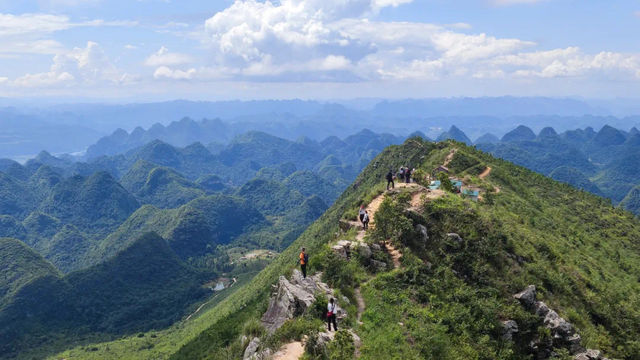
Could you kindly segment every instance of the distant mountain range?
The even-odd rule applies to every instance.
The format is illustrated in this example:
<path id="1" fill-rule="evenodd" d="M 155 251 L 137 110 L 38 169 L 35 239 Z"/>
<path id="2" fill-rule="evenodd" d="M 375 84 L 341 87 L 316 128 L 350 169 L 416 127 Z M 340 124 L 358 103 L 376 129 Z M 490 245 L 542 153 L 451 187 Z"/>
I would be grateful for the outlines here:
<path id="1" fill-rule="evenodd" d="M 0 157 L 25 159 L 45 149 L 55 154 L 83 152 L 101 136 L 120 128 L 110 139 L 98 144 L 91 156 L 99 153 L 112 154 L 114 144 L 124 144 L 130 149 L 160 137 L 175 146 L 185 146 L 195 141 L 227 143 L 236 136 L 252 130 L 267 132 L 291 140 L 304 136 L 318 141 L 330 136 L 342 136 L 368 127 L 378 133 L 389 133 L 402 137 L 418 129 L 433 139 L 452 124 L 464 129 L 474 139 L 485 133 L 503 134 L 519 124 L 524 124 L 537 130 L 550 125 L 559 131 L 589 127 L 599 128 L 605 124 L 620 128 L 640 125 L 640 117 L 632 115 L 640 112 L 616 112 L 608 108 L 606 103 L 601 102 L 596 105 L 576 99 L 498 97 L 494 98 L 467 98 L 325 102 L 294 100 L 270 101 L 238 101 L 208 102 L 174 101 L 157 103 L 120 105 L 92 104 L 51 105 L 39 107 L 24 104 L 0 109 Z M 192 123 L 176 121 L 185 117 L 203 120 L 197 128 Z M 192 133 L 197 129 L 206 130 L 203 134 Z M 172 134 L 175 129 L 182 135 Z"/>

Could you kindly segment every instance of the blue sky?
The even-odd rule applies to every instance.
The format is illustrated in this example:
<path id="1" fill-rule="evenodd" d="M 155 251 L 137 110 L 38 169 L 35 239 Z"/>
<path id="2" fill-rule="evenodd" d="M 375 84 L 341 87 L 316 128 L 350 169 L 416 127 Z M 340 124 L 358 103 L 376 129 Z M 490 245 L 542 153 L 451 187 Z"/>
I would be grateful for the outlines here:
<path id="1" fill-rule="evenodd" d="M 242 98 L 316 98 L 489 96 L 514 95 L 570 96 L 591 98 L 638 97 L 640 90 L 640 1 L 502 0 L 285 0 L 269 2 L 250 0 L 195 1 L 191 0 L 0 0 L 0 97 L 54 97 L 58 99 L 151 100 L 182 98 L 208 100 Z"/>

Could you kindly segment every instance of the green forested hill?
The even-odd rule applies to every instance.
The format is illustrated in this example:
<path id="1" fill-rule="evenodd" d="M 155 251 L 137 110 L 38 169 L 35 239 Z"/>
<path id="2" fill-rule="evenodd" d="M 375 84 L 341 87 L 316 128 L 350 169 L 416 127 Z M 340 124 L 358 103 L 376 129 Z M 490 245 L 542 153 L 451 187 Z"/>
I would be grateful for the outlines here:
<path id="1" fill-rule="evenodd" d="M 157 235 L 150 233 L 142 236 L 107 262 L 60 277 L 52 266 L 17 241 L 2 239 L 2 250 L 5 255 L 10 251 L 17 265 L 10 266 L 5 273 L 9 276 L 20 277 L 20 281 L 12 281 L 9 296 L 0 313 L 0 354 L 11 356 L 46 343 L 82 333 L 86 336 L 93 334 L 119 334 L 164 327 L 183 317 L 185 307 L 206 295 L 208 291 L 201 286 L 210 274 L 194 270 L 179 260 L 169 247 L 166 241 Z M 5 248 L 21 246 L 24 256 L 20 256 L 21 252 Z"/>
<path id="2" fill-rule="evenodd" d="M 609 198 L 617 205 L 632 188 L 640 183 L 640 176 L 637 170 L 640 151 L 640 136 L 634 130 L 628 132 L 606 125 L 597 132 L 591 128 L 568 131 L 558 134 L 550 128 L 545 129 L 536 137 L 531 129 L 521 126 L 505 136 L 501 142 L 494 143 L 478 142 L 478 148 L 491 153 L 495 156 L 510 161 L 581 189 Z M 529 134 L 526 136 L 513 136 L 514 133 Z"/>
<path id="3" fill-rule="evenodd" d="M 637 186 L 632 189 L 629 192 L 621 202 L 620 205 L 621 207 L 630 211 L 636 214 L 640 214 L 640 186 Z"/>
<path id="4" fill-rule="evenodd" d="M 4 259 L 0 263 L 0 309 L 4 308 L 16 291 L 26 284 L 39 277 L 52 275 L 57 277 L 58 273 L 57 270 L 39 254 L 20 241 L 9 238 L 0 238 L 0 259 Z"/>
<path id="5" fill-rule="evenodd" d="M 158 338 L 143 340 L 153 348 L 140 349 L 143 342 L 134 338 L 95 345 L 95 352 L 77 348 L 57 356 L 71 358 L 133 358 L 217 359 L 240 358 L 244 348 L 240 338 L 246 323 L 255 323 L 265 309 L 272 283 L 290 271 L 300 247 L 305 245 L 311 255 L 312 271 L 324 270 L 326 281 L 355 303 L 353 288 L 361 287 L 366 305 L 361 326 L 350 320 L 343 325 L 351 328 L 362 338 L 361 358 L 448 359 L 532 359 L 530 342 L 550 336 L 539 318 L 525 310 L 512 296 L 532 283 L 538 288 L 538 297 L 575 326 L 585 347 L 602 350 L 607 357 L 632 359 L 640 357 L 640 282 L 640 222 L 627 212 L 614 208 L 605 200 L 457 143 L 433 144 L 410 138 L 404 145 L 389 147 L 372 162 L 331 208 L 271 264 L 244 287 L 194 321 L 175 326 L 158 334 Z M 353 232 L 339 235 L 338 220 L 351 215 L 361 203 L 367 203 L 383 190 L 382 180 L 388 168 L 407 162 L 426 172 L 440 164 L 454 147 L 457 151 L 452 162 L 456 175 L 483 189 L 483 199 L 477 203 L 449 193 L 407 213 L 402 210 L 406 200 L 401 193 L 388 195 L 381 208 L 390 215 L 376 218 L 378 227 L 397 230 L 390 239 L 403 254 L 400 268 L 374 273 L 356 258 L 348 262 L 331 255 L 328 245 L 339 239 L 353 237 Z M 511 341 L 503 339 L 501 320 L 515 320 L 520 328 Z M 482 180 L 475 176 L 477 167 L 492 167 L 490 175 Z M 426 226 L 429 237 L 427 241 L 412 229 L 418 224 Z M 556 349 L 562 358 L 568 358 L 567 349 Z M 366 241 L 378 241 L 375 231 Z"/>

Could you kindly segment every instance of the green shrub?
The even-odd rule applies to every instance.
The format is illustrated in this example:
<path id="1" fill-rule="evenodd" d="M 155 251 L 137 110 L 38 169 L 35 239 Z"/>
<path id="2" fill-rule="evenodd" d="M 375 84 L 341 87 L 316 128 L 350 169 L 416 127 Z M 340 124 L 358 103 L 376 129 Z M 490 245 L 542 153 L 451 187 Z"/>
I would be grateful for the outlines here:
<path id="1" fill-rule="evenodd" d="M 328 347 L 329 359 L 332 360 L 343 360 L 352 359 L 354 355 L 355 349 L 351 333 L 344 329 L 340 329 L 335 335 L 335 337 L 333 341 L 329 343 Z"/>
<path id="2" fill-rule="evenodd" d="M 265 336 L 266 330 L 260 321 L 255 318 L 253 318 L 248 321 L 245 324 L 242 331 L 242 334 L 250 338 L 256 337 L 260 337 Z"/>
<path id="3" fill-rule="evenodd" d="M 287 321 L 270 336 L 267 338 L 266 343 L 267 347 L 274 349 L 278 349 L 283 344 L 290 341 L 301 341 L 303 336 L 319 329 L 325 324 L 320 320 L 315 320 L 302 317 L 293 319 Z"/>

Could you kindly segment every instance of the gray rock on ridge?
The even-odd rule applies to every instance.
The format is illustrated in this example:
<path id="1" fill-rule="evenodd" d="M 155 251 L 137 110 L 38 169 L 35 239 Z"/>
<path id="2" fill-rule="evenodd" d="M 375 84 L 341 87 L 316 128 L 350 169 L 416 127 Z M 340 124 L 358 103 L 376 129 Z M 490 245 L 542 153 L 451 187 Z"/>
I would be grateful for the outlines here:
<path id="1" fill-rule="evenodd" d="M 572 324 L 563 318 L 555 311 L 543 302 L 536 300 L 536 287 L 530 284 L 527 288 L 513 296 L 516 299 L 525 307 L 543 319 L 543 325 L 551 331 L 552 338 L 544 342 L 537 340 L 532 341 L 530 346 L 532 351 L 541 359 L 549 358 L 553 352 L 553 348 L 566 348 L 573 355 L 575 360 L 609 360 L 602 355 L 600 351 L 591 349 L 585 350 L 581 343 L 581 338 Z"/>
<path id="2" fill-rule="evenodd" d="M 429 239 L 427 227 L 421 224 L 419 224 L 415 226 L 415 229 L 418 234 L 419 234 L 421 242 L 423 243 L 427 243 Z"/>
<path id="3" fill-rule="evenodd" d="M 512 320 L 505 320 L 507 321 L 502 321 L 503 331 L 503 339 L 507 340 L 509 341 L 513 339 L 513 335 L 519 332 L 519 329 L 516 321 Z"/>
<path id="4" fill-rule="evenodd" d="M 292 272 L 291 281 L 287 280 L 284 276 L 280 276 L 276 291 L 271 298 L 269 304 L 267 311 L 263 314 L 261 321 L 268 333 L 272 334 L 288 320 L 303 314 L 306 310 L 315 300 L 315 293 L 322 293 L 328 296 L 334 296 L 333 290 L 326 284 L 321 281 L 321 273 L 315 274 L 304 279 L 300 271 L 296 269 Z M 338 317 L 342 318 L 346 317 L 346 311 L 339 308 Z"/>
<path id="5" fill-rule="evenodd" d="M 526 289 L 514 295 L 515 299 L 519 300 L 522 305 L 529 309 L 533 308 L 534 305 L 536 300 L 536 289 L 535 285 L 529 285 Z"/>

